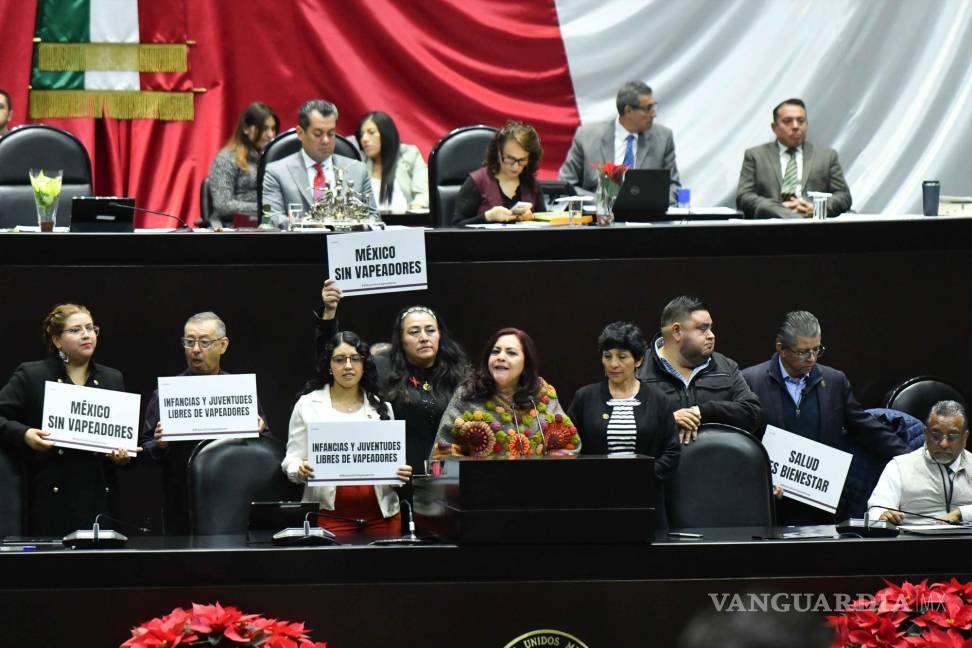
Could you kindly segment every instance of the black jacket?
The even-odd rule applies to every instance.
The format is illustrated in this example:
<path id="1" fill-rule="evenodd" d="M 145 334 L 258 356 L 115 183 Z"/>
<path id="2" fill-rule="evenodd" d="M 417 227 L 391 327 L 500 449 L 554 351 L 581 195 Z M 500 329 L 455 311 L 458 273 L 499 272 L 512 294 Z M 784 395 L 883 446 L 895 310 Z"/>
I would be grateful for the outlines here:
<path id="1" fill-rule="evenodd" d="M 46 381 L 69 382 L 63 363 L 54 355 L 44 360 L 20 364 L 0 393 L 0 438 L 11 452 L 21 457 L 26 467 L 28 533 L 34 535 L 64 535 L 79 528 L 90 528 L 97 513 L 112 515 L 117 509 L 118 497 L 116 468 L 107 455 L 64 448 L 55 448 L 42 452 L 32 451 L 22 440 L 28 428 L 41 429 Z M 124 391 L 124 379 L 118 370 L 91 362 L 89 378 L 85 386 Z M 110 521 L 102 526 L 110 527 Z"/>
<path id="2" fill-rule="evenodd" d="M 820 413 L 820 442 L 848 452 L 854 451 L 847 439 L 852 439 L 885 461 L 897 455 L 909 452 L 909 448 L 892 430 L 865 410 L 855 398 L 848 379 L 842 371 L 817 363 L 811 371 L 806 388 L 807 393 L 816 389 Z M 762 406 L 762 420 L 757 432 L 761 437 L 767 424 L 785 428 L 783 407 L 791 398 L 783 382 L 777 353 L 767 361 L 745 369 L 742 374 L 746 381 L 759 398 Z"/>
<path id="3" fill-rule="evenodd" d="M 668 400 L 669 412 L 698 405 L 703 424 L 715 422 L 731 425 L 750 432 L 756 431 L 760 415 L 760 401 L 743 379 L 736 362 L 717 352 L 712 352 L 710 364 L 694 377 L 687 388 L 681 380 L 665 370 L 654 348 L 659 335 L 655 337 L 638 372 L 639 379 Z"/>
<path id="4" fill-rule="evenodd" d="M 642 383 L 636 398 L 641 404 L 634 409 L 637 434 L 635 453 L 655 457 L 655 474 L 660 479 L 668 479 L 676 468 L 680 457 L 681 447 L 677 438 L 675 421 L 667 407 L 667 402 L 661 394 Z M 606 431 L 610 409 L 607 404 L 611 397 L 607 381 L 581 387 L 576 393 L 567 413 L 582 439 L 582 454 L 606 455 L 608 451 Z"/>

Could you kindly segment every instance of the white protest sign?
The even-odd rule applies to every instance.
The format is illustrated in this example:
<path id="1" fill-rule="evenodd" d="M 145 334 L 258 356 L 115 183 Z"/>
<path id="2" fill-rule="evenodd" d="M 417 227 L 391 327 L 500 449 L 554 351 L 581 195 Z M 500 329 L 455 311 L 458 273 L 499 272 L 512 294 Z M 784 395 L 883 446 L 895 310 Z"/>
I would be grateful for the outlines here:
<path id="1" fill-rule="evenodd" d="M 159 414 L 163 432 L 162 441 L 199 440 L 217 438 L 251 438 L 259 435 L 256 377 L 254 373 L 214 375 L 158 377 Z"/>
<path id="2" fill-rule="evenodd" d="M 133 452 L 138 446 L 137 432 L 140 408 L 140 395 L 49 381 L 45 386 L 44 404 L 41 429 L 53 433 L 45 438 L 57 446 L 109 454 L 120 447 Z"/>
<path id="3" fill-rule="evenodd" d="M 340 234 L 327 236 L 327 252 L 329 276 L 333 278 L 345 296 L 419 290 L 427 290 L 427 267 L 424 230 L 416 228 Z"/>
<path id="4" fill-rule="evenodd" d="M 836 510 L 852 458 L 851 454 L 803 437 L 768 424 L 762 441 L 770 459 L 773 485 L 783 486 L 785 496 L 832 513 Z"/>
<path id="5" fill-rule="evenodd" d="M 353 421 L 349 422 L 313 422 L 308 424 L 308 462 L 313 466 L 314 476 L 307 482 L 312 485 L 361 485 L 401 483 L 396 474 L 398 468 L 406 463 L 405 454 L 405 421 Z"/>

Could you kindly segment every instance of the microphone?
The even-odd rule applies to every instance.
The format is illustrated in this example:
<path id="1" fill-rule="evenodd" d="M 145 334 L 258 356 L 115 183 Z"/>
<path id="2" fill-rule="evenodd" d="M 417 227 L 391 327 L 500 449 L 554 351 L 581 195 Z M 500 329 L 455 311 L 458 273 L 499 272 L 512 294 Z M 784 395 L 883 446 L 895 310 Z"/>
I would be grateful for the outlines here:
<path id="1" fill-rule="evenodd" d="M 402 507 L 408 511 L 408 533 L 398 538 L 384 539 L 374 541 L 370 544 L 378 546 L 392 546 L 396 545 L 401 546 L 425 544 L 431 542 L 429 539 L 422 538 L 416 535 L 416 530 L 411 505 L 406 498 L 402 498 L 400 494 L 399 497 Z"/>
<path id="2" fill-rule="evenodd" d="M 164 216 L 176 220 L 180 223 L 179 229 L 188 229 L 189 227 L 186 221 L 182 217 L 166 212 L 130 205 L 126 205 L 115 202 L 108 202 L 110 206 L 118 207 L 126 209 L 131 208 L 134 210 Z"/>
<path id="3" fill-rule="evenodd" d="M 863 519 L 850 518 L 836 525 L 837 533 L 851 533 L 860 535 L 864 537 L 895 537 L 900 534 L 897 525 L 889 521 L 884 520 L 870 521 L 869 516 L 870 510 L 874 508 L 881 508 L 885 510 L 899 512 L 910 516 L 917 517 L 955 526 L 966 526 L 960 522 L 955 522 L 932 516 L 880 505 L 872 505 L 866 511 Z"/>
<path id="4" fill-rule="evenodd" d="M 65 536 L 62 541 L 64 545 L 80 549 L 119 548 L 124 547 L 128 540 L 127 536 L 113 530 L 101 530 L 99 520 L 103 518 L 125 525 L 137 530 L 140 534 L 151 533 L 150 529 L 138 526 L 129 522 L 101 513 L 96 515 L 91 529 L 80 529 Z"/>
<path id="5" fill-rule="evenodd" d="M 271 536 L 273 544 L 279 546 L 319 546 L 336 544 L 336 535 L 325 528 L 318 526 L 311 527 L 309 521 L 310 517 L 320 518 L 329 516 L 321 513 L 308 512 L 304 517 L 303 527 L 288 527 Z M 356 519 L 355 521 L 362 530 L 368 521 Z"/>

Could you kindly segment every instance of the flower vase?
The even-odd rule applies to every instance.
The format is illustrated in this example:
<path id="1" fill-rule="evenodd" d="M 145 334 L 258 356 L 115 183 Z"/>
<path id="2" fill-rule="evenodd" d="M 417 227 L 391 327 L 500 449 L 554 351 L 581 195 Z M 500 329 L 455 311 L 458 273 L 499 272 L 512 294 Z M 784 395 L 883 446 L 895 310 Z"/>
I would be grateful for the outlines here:
<path id="1" fill-rule="evenodd" d="M 620 187 L 614 181 L 600 176 L 595 196 L 597 226 L 611 226 L 614 222 L 614 216 L 613 209 L 615 200 L 619 192 Z"/>
<path id="2" fill-rule="evenodd" d="M 29 175 L 34 195 L 38 218 L 38 224 L 41 232 L 53 232 L 61 189 L 63 170 L 57 170 L 29 169 Z"/>

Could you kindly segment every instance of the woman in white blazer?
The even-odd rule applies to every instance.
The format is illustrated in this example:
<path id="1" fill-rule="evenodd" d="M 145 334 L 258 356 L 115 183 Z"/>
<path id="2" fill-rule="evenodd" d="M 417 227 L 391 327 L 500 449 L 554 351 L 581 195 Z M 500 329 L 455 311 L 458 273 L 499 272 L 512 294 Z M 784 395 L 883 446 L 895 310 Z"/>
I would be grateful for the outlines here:
<path id="1" fill-rule="evenodd" d="M 308 459 L 308 424 L 319 422 L 387 420 L 394 418 L 391 406 L 378 398 L 378 373 L 368 347 L 355 333 L 345 331 L 336 333 L 325 345 L 318 360 L 318 375 L 306 384 L 290 418 L 287 451 L 281 467 L 292 482 L 305 483 L 314 473 Z M 338 536 L 363 533 L 371 535 L 398 535 L 401 527 L 398 496 L 395 487 L 387 485 L 363 486 L 305 486 L 303 501 L 319 503 L 322 515 L 318 522 Z M 411 480 L 412 467 L 404 464 L 396 472 L 403 483 Z"/>
<path id="2" fill-rule="evenodd" d="M 400 213 L 410 209 L 427 209 L 429 204 L 428 168 L 417 146 L 402 143 L 396 125 L 390 116 L 382 111 L 368 112 L 359 121 L 356 132 L 357 141 L 364 155 L 376 201 L 380 210 Z"/>

